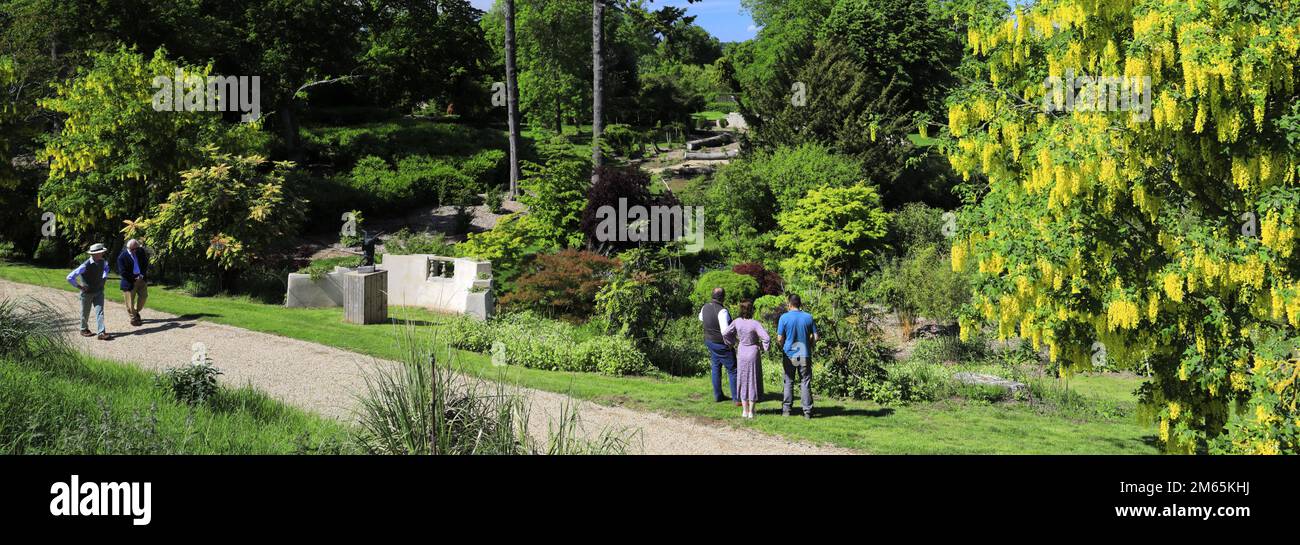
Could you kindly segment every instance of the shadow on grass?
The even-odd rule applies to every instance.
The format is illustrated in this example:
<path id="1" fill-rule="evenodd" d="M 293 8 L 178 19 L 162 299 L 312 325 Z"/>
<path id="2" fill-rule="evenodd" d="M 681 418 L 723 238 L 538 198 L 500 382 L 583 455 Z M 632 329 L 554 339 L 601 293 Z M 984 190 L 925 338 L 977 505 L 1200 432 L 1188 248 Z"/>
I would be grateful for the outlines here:
<path id="1" fill-rule="evenodd" d="M 841 406 L 815 406 L 813 410 L 813 418 L 854 417 L 887 417 L 894 414 L 894 409 L 885 407 L 872 409 L 849 408 Z M 776 406 L 771 408 L 759 408 L 755 411 L 760 414 L 780 415 L 782 411 L 779 396 Z M 801 409 L 797 401 L 791 411 L 791 417 L 801 417 Z"/>

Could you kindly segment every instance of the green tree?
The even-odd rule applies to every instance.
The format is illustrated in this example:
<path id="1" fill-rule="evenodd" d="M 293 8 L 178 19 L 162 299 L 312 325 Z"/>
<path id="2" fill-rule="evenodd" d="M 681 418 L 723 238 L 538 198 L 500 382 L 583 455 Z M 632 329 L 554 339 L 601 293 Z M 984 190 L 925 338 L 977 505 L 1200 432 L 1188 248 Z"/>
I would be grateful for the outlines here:
<path id="1" fill-rule="evenodd" d="M 877 250 L 879 240 L 885 236 L 890 215 L 881 208 L 879 195 L 873 186 L 861 183 L 850 187 L 825 187 L 811 190 L 791 208 L 777 216 L 781 231 L 775 239 L 776 247 L 791 256 L 781 261 L 785 276 L 827 281 L 860 269 L 869 262 Z"/>
<path id="2" fill-rule="evenodd" d="M 727 235 L 714 237 L 728 262 L 762 261 L 765 257 L 773 255 L 773 238 L 777 225 L 775 219 L 776 200 L 765 180 L 758 174 L 763 170 L 755 164 L 760 158 L 734 161 L 722 168 L 707 187 L 705 208 L 707 216 L 706 228 Z"/>
<path id="3" fill-rule="evenodd" d="M 1100 3 L 1082 0 L 1044 0 L 1018 8 L 1012 17 L 985 19 L 968 33 L 973 81 L 955 92 L 949 108 L 950 161 L 971 183 L 952 252 L 953 268 L 978 270 L 972 305 L 961 319 L 963 335 L 986 323 L 996 325 L 1000 338 L 1019 336 L 1046 347 L 1065 373 L 1097 367 L 1149 369 L 1153 376 L 1140 392 L 1144 405 L 1156 417 L 1159 438 L 1173 451 L 1294 452 L 1300 450 L 1297 369 L 1291 350 L 1300 344 L 1300 256 L 1293 252 L 1300 214 L 1297 148 L 1281 122 L 1296 106 L 1295 82 L 1300 74 L 1300 4 L 1290 1 Z M 1137 108 L 1094 108 L 1081 99 L 1071 111 L 1059 111 L 1046 77 L 1071 75 L 1135 77 Z M 1233 406 L 1248 409 L 1238 418 L 1229 418 Z"/>
<path id="4" fill-rule="evenodd" d="M 35 207 L 36 181 L 35 176 L 25 176 L 14 167 L 14 157 L 21 153 L 24 142 L 24 117 L 31 108 L 26 108 L 15 99 L 18 77 L 15 63 L 8 57 L 0 56 L 0 206 L 11 215 L 10 223 L 0 236 L 4 239 L 14 243 L 30 256 L 36 249 L 35 241 L 39 241 L 40 211 Z"/>
<path id="5" fill-rule="evenodd" d="M 590 41 L 573 39 L 590 33 L 590 7 L 579 0 L 552 1 L 538 0 L 515 0 L 518 64 L 518 90 L 521 112 L 531 125 L 549 126 L 557 133 L 561 132 L 565 120 L 575 120 L 586 113 L 590 89 Z M 482 26 L 499 59 L 504 57 L 503 45 L 505 38 L 503 3 L 497 2 L 482 21 Z"/>
<path id="6" fill-rule="evenodd" d="M 491 52 L 479 24 L 482 13 L 465 0 L 443 0 L 431 3 L 425 0 L 372 0 L 364 5 L 361 17 L 366 24 L 361 62 L 367 76 L 373 80 L 382 81 L 383 85 L 368 85 L 364 88 L 381 103 L 408 108 L 423 100 L 432 100 L 453 105 L 457 113 L 470 114 L 487 103 L 488 94 L 479 85 L 485 76 L 486 61 Z"/>
<path id="7" fill-rule="evenodd" d="M 314 91 L 345 83 L 357 83 L 366 75 L 358 60 L 362 57 L 361 29 L 363 25 L 362 3 L 356 2 L 340 2 L 332 0 L 233 0 L 224 10 L 232 15 L 221 25 L 228 29 L 219 35 L 230 37 L 228 49 L 216 61 L 226 73 L 257 75 L 261 78 L 263 112 L 279 125 L 281 139 L 293 155 L 298 155 L 300 148 L 299 132 L 301 109 Z"/>
<path id="8" fill-rule="evenodd" d="M 626 0 L 592 0 L 592 156 L 592 185 L 598 185 L 603 171 L 602 133 L 605 121 L 606 50 L 605 46 L 606 8 L 618 9 L 631 3 Z M 680 20 L 685 11 L 681 8 L 665 7 L 658 11 L 659 20 L 668 22 Z M 631 4 L 642 9 L 643 3 L 639 0 Z M 686 0 L 692 3 L 699 0 Z"/>
<path id="9" fill-rule="evenodd" d="M 851 186 L 863 179 L 864 165 L 854 157 L 838 154 L 819 144 L 805 144 L 795 147 L 782 147 L 767 153 L 759 153 L 752 161 L 753 174 L 768 186 L 780 211 L 790 210 L 813 189 L 824 187 L 841 188 Z"/>
<path id="10" fill-rule="evenodd" d="M 879 184 L 884 200 L 892 206 L 917 199 L 948 207 L 956 204 L 949 190 L 958 181 L 942 158 L 927 142 L 932 119 L 942 116 L 943 98 L 956 81 L 953 72 L 961 60 L 965 18 L 955 17 L 953 4 L 985 3 L 989 0 L 751 0 L 746 2 L 762 27 L 756 39 L 731 48 L 726 59 L 733 85 L 740 93 L 740 110 L 752 127 L 751 140 L 756 147 L 767 149 L 815 142 L 834 151 L 858 157 L 865 166 L 864 177 Z"/>
<path id="11" fill-rule="evenodd" d="M 253 148 L 258 141 L 254 124 L 231 125 L 223 122 L 220 113 L 192 111 L 176 112 L 154 109 L 154 77 L 173 78 L 179 69 L 184 78 L 205 78 L 211 67 L 181 66 L 169 60 L 161 49 L 150 58 L 123 47 L 108 52 L 91 54 L 91 66 L 80 70 L 76 76 L 56 86 L 56 96 L 42 100 L 40 105 L 63 120 L 62 131 L 48 137 L 42 156 L 49 161 L 49 175 L 39 190 L 40 208 L 56 213 L 62 230 L 75 243 L 116 236 L 124 220 L 140 218 L 155 204 L 163 201 L 181 182 L 177 172 L 191 168 L 203 161 L 205 146 L 214 145 L 233 152 Z"/>
<path id="12" fill-rule="evenodd" d="M 522 183 L 524 192 L 518 199 L 529 208 L 528 213 L 538 225 L 546 241 L 573 249 L 583 244 L 584 234 L 579 228 L 587 202 L 587 188 L 590 182 L 589 170 L 582 162 L 571 160 L 556 160 L 542 165 L 531 163 L 525 164 L 525 177 Z"/>
<path id="13" fill-rule="evenodd" d="M 503 12 L 504 50 L 504 64 L 506 73 L 509 150 L 509 198 L 514 199 L 519 195 L 520 165 L 520 126 L 516 34 L 515 24 L 516 18 L 515 0 L 504 0 Z"/>

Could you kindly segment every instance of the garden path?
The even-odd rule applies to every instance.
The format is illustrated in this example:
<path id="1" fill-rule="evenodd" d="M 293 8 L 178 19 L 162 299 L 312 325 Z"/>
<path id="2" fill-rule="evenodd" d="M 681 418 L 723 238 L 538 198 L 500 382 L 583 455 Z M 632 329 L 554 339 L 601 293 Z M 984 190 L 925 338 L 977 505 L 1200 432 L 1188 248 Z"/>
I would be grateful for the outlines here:
<path id="1" fill-rule="evenodd" d="M 250 385 L 284 402 L 333 418 L 351 419 L 358 405 L 356 396 L 363 392 L 365 370 L 396 363 L 332 347 L 145 309 L 142 327 L 129 327 L 124 306 L 115 299 L 121 293 L 111 285 L 105 315 L 114 340 L 102 341 L 77 335 L 76 313 L 79 309 L 76 294 L 62 290 L 0 280 L 0 299 L 37 300 L 66 311 L 67 321 L 57 326 L 66 330 L 76 348 L 91 356 L 133 364 L 154 372 L 191 361 L 194 343 L 203 343 L 208 355 L 222 371 L 221 382 L 231 386 Z M 576 408 L 581 420 L 580 434 L 596 437 L 604 430 L 621 430 L 634 433 L 632 452 L 648 454 L 843 454 L 851 451 L 796 442 L 755 431 L 698 419 L 689 419 L 577 400 L 561 394 L 526 388 L 518 389 L 530 408 L 529 433 L 544 441 L 550 424 L 558 421 L 565 405 Z"/>

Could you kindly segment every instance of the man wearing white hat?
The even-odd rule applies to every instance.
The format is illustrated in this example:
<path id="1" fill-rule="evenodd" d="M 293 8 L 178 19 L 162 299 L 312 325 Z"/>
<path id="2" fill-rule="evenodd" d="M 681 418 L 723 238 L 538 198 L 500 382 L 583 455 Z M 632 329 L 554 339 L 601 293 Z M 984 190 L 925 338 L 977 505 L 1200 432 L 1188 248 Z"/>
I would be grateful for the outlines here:
<path id="1" fill-rule="evenodd" d="M 66 279 L 72 286 L 80 291 L 81 305 L 81 335 L 85 337 L 97 336 L 98 340 L 110 340 L 111 336 L 106 331 L 105 326 L 104 303 L 104 289 L 110 268 L 105 256 L 108 250 L 102 243 L 95 243 L 88 250 L 90 257 L 69 274 Z M 96 310 L 97 334 L 90 331 L 88 327 L 88 318 L 93 306 Z M 81 283 L 77 282 L 80 277 Z"/>

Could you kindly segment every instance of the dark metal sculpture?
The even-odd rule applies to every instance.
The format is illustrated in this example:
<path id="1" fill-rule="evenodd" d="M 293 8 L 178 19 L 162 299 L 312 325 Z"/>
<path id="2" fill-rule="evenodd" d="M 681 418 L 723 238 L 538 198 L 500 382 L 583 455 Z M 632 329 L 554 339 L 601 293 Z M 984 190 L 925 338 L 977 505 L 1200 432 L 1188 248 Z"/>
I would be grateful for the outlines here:
<path id="1" fill-rule="evenodd" d="M 376 244 L 379 240 L 379 235 L 370 236 L 364 229 L 362 232 L 362 244 L 363 258 L 360 266 L 374 266 L 375 262 L 375 248 Z"/>

